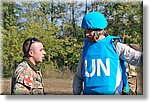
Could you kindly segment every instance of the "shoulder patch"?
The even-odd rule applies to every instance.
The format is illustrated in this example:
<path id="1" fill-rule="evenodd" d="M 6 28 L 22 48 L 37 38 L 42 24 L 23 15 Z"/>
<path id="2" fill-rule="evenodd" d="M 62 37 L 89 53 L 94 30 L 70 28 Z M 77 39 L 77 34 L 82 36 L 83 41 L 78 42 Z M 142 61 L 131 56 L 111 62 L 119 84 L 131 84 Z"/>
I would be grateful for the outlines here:
<path id="1" fill-rule="evenodd" d="M 31 76 L 25 75 L 25 77 L 24 81 L 25 85 L 30 86 L 32 85 L 33 79 Z"/>

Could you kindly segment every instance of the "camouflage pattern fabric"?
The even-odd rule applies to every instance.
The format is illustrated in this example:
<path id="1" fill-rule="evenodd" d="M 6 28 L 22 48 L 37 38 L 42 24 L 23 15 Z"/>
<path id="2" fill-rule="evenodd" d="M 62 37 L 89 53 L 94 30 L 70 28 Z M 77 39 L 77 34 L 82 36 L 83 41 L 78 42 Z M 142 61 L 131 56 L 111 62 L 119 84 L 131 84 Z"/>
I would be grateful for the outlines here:
<path id="1" fill-rule="evenodd" d="M 136 66 L 128 65 L 127 69 L 128 81 L 129 86 L 130 90 L 130 93 L 128 94 L 132 95 L 136 95 L 137 93 L 137 77 Z"/>
<path id="2" fill-rule="evenodd" d="M 14 72 L 13 76 L 12 77 L 12 94 L 36 94 L 34 95 L 40 94 L 44 94 L 44 90 L 42 80 L 42 76 L 40 71 L 37 71 L 33 68 L 32 69 L 28 62 L 26 61 L 24 61 L 20 63 Z M 31 66 L 33 67 L 33 65 Z"/>
<path id="3" fill-rule="evenodd" d="M 127 70 L 128 80 L 130 91 L 130 95 L 136 95 L 137 93 L 137 75 L 136 66 L 133 66 L 128 64 Z M 129 46 L 138 51 L 142 51 L 142 47 L 141 47 L 137 44 L 129 44 Z"/>

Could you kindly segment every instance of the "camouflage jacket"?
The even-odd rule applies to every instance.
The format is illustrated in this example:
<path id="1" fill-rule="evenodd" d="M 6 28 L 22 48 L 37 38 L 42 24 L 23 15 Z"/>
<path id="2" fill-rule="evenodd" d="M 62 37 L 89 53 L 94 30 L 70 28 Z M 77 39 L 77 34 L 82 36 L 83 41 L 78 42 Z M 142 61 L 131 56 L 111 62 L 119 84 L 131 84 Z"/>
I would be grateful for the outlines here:
<path id="1" fill-rule="evenodd" d="M 17 67 L 14 72 L 12 77 L 12 81 L 11 94 L 44 94 L 44 90 L 42 81 L 42 77 L 41 72 L 37 70 L 37 67 L 33 65 L 33 64 L 28 58 L 24 58 L 24 59 Z"/>

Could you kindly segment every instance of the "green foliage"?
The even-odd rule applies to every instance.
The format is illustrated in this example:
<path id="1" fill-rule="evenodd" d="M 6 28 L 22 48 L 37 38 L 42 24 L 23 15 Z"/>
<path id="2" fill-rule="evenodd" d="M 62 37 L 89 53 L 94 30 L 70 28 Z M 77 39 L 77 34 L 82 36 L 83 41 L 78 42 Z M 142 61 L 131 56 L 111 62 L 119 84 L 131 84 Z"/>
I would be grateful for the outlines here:
<path id="1" fill-rule="evenodd" d="M 123 2 L 119 2 L 117 3 L 110 3 L 109 7 L 106 7 L 107 9 L 111 8 L 110 11 L 112 13 L 107 14 L 107 17 L 108 15 L 110 26 L 109 24 L 108 29 L 112 29 L 110 31 L 112 32 L 110 32 L 111 34 L 120 35 L 123 39 L 125 36 L 129 36 L 131 37 L 126 37 L 126 41 L 130 41 L 128 42 L 123 42 L 126 43 L 136 43 L 142 45 L 142 39 L 141 41 L 142 37 L 143 31 L 142 25 L 143 27 L 142 22 L 143 24 L 142 17 L 143 16 L 142 13 L 143 12 L 142 3 L 140 2 L 129 2 L 121 3 Z M 110 18 L 111 16 L 111 20 Z"/>
<path id="2" fill-rule="evenodd" d="M 4 77 L 8 77 L 11 76 L 12 71 L 16 66 L 22 59 L 23 55 L 22 49 L 22 45 L 25 39 L 29 37 L 36 37 L 40 39 L 43 43 L 45 48 L 46 53 L 46 57 L 43 63 L 40 64 L 40 67 L 42 67 L 44 73 L 48 74 L 48 71 L 52 70 L 64 72 L 62 71 L 66 70 L 70 70 L 75 71 L 78 63 L 78 59 L 83 46 L 84 34 L 84 30 L 80 26 L 82 18 L 86 12 L 95 11 L 99 11 L 105 14 L 108 20 L 109 24 L 107 28 L 109 34 L 120 35 L 123 39 L 124 43 L 133 43 L 142 44 L 142 35 L 143 31 L 142 26 L 142 3 L 140 2 L 129 3 L 111 2 L 103 2 L 97 1 L 86 4 L 82 3 L 84 2 L 78 3 L 70 3 L 72 2 L 64 3 L 60 3 L 60 1 L 56 2 L 55 0 L 51 2 L 29 2 L 23 3 L 17 2 L 3 3 L 2 10 L 3 8 L 3 24 L 4 24 L 2 32 L 3 36 L 2 35 L 3 41 L 3 57 Z M 87 11 L 85 11 L 84 6 Z"/>
<path id="3" fill-rule="evenodd" d="M 21 38 L 20 35 L 19 36 L 16 30 L 14 29 L 17 29 L 13 26 L 14 27 L 9 28 L 9 31 L 5 30 L 2 31 L 3 35 L 2 37 L 3 39 L 3 60 L 4 72 L 4 76 L 10 76 L 12 72 L 12 69 L 16 66 L 18 61 L 21 61 L 22 51 L 22 41 L 24 41 L 19 38 Z"/>

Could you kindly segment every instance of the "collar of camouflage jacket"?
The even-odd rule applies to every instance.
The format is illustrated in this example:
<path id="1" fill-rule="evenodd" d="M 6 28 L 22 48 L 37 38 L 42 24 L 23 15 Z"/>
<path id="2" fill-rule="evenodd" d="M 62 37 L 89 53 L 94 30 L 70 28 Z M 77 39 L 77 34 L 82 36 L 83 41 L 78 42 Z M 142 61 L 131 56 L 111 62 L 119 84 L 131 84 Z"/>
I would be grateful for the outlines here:
<path id="1" fill-rule="evenodd" d="M 27 62 L 31 68 L 35 71 L 38 71 L 38 67 L 33 64 L 27 57 L 24 57 L 23 60 Z"/>

